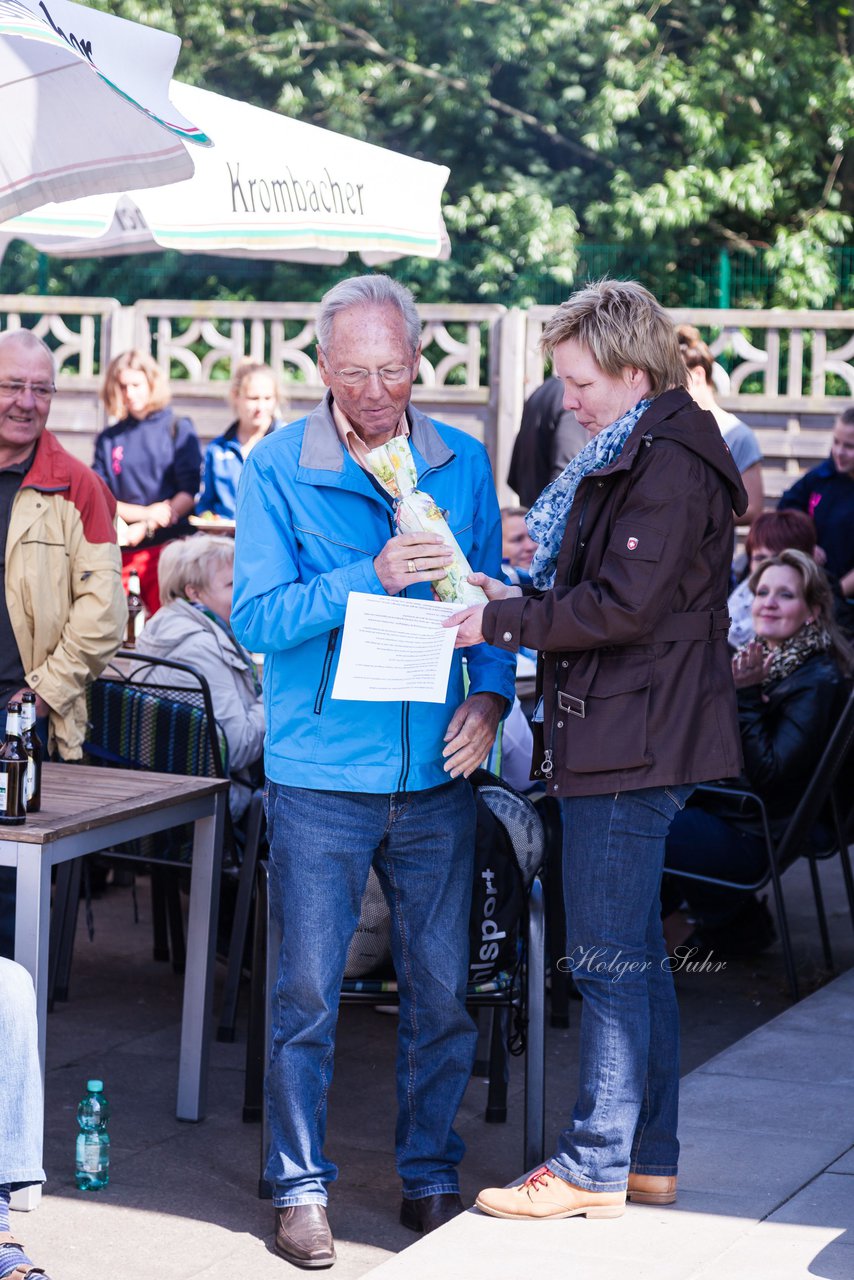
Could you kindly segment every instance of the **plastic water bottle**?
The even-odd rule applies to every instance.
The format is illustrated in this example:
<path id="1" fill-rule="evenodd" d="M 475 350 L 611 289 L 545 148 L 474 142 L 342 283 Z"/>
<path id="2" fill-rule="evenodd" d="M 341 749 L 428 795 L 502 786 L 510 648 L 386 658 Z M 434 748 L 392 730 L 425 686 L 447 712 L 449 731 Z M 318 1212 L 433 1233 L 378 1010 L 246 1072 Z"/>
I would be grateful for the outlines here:
<path id="1" fill-rule="evenodd" d="M 110 1140 L 107 1130 L 109 1115 L 109 1105 L 103 1091 L 103 1081 L 90 1079 L 87 1083 L 87 1094 L 80 1102 L 77 1109 L 77 1120 L 80 1130 L 76 1142 L 76 1185 L 79 1190 L 98 1190 L 106 1187 L 109 1181 Z"/>

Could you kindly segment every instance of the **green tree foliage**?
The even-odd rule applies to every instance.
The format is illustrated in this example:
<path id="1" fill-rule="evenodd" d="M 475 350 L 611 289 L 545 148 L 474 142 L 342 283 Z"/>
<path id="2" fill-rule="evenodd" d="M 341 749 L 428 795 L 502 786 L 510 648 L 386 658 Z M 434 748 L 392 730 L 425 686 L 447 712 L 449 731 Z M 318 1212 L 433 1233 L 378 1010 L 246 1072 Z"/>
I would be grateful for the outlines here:
<path id="1" fill-rule="evenodd" d="M 722 247 L 747 254 L 767 245 L 779 305 L 826 305 L 837 287 L 829 252 L 850 237 L 854 210 L 852 9 L 838 0 L 756 0 L 732 4 L 709 0 L 437 0 L 429 5 L 404 0 L 175 0 L 171 6 L 134 0 L 89 0 L 104 9 L 180 32 L 184 45 L 178 68 L 179 78 L 451 167 L 445 210 L 455 257 L 441 267 L 402 263 L 398 273 L 438 297 L 534 301 L 544 274 L 565 285 L 573 280 L 581 243 L 592 241 L 654 246 L 661 259 L 675 261 L 690 246 Z M 266 272 L 257 296 L 298 279 L 315 290 L 319 273 L 278 267 Z"/>

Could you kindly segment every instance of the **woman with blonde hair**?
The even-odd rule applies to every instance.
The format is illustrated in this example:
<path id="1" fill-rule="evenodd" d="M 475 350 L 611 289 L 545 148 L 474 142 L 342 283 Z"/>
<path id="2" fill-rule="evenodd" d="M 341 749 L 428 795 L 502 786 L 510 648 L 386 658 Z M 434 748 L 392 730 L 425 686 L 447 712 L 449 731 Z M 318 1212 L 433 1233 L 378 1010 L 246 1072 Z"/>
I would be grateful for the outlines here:
<path id="1" fill-rule="evenodd" d="M 476 1205 L 491 1216 L 541 1220 L 576 1216 L 612 1218 L 622 1215 L 627 1198 L 658 1205 L 676 1200 L 679 1055 L 678 1011 L 671 973 L 667 970 L 660 912 L 660 888 L 666 833 L 698 782 L 738 771 L 739 755 L 736 709 L 728 654 L 726 601 L 734 516 L 746 507 L 744 487 L 714 420 L 692 401 L 672 322 L 653 296 L 637 283 L 605 280 L 581 290 L 558 308 L 544 328 L 542 340 L 564 385 L 564 402 L 591 440 L 533 505 L 525 520 L 537 549 L 530 566 L 533 585 L 522 589 L 474 573 L 490 602 L 452 616 L 458 647 L 487 642 L 515 652 L 525 645 L 539 652 L 534 771 L 564 810 L 563 879 L 567 926 L 566 965 L 582 994 L 578 1101 L 546 1164 L 510 1188 L 486 1188 Z"/>
<path id="2" fill-rule="evenodd" d="M 789 548 L 763 561 L 750 576 L 754 638 L 740 648 L 732 659 L 745 771 L 735 785 L 755 791 L 765 803 L 772 837 L 779 838 L 820 758 L 847 696 L 847 680 L 852 668 L 852 650 L 835 623 L 833 595 L 825 573 L 805 551 Z M 767 851 L 759 813 L 754 809 L 744 810 L 738 798 L 701 793 L 699 803 L 688 807 L 672 824 L 666 844 L 663 898 L 665 916 L 685 902 L 697 930 L 697 943 L 725 955 L 753 954 L 771 943 L 775 932 L 767 908 L 748 892 L 666 876 L 667 869 L 689 871 L 746 884 L 759 880 L 767 867 Z"/>
<path id="3" fill-rule="evenodd" d="M 164 543 L 191 532 L 187 516 L 192 512 L 199 483 L 201 453 L 198 439 L 190 418 L 176 416 L 170 406 L 170 390 L 166 374 L 148 353 L 134 349 L 113 358 L 107 370 L 101 396 L 110 417 L 118 419 L 96 438 L 93 468 L 114 494 L 122 527 L 122 575 L 126 591 L 132 572 L 138 574 L 143 602 L 150 616 L 159 608 L 157 565 Z"/>
<path id="4" fill-rule="evenodd" d="M 677 327 L 677 336 L 681 353 L 686 365 L 689 379 L 688 390 L 698 405 L 712 413 L 738 468 L 748 496 L 748 508 L 740 518 L 742 524 L 751 524 L 764 508 L 764 495 L 761 465 L 763 456 L 755 434 L 747 424 L 720 406 L 717 400 L 713 376 L 714 358 L 698 329 L 692 325 L 684 324 Z"/>
<path id="5" fill-rule="evenodd" d="M 263 777 L 261 762 L 265 724 L 260 682 L 252 659 L 234 635 L 230 623 L 233 583 L 234 543 L 230 538 L 200 534 L 168 544 L 159 559 L 159 578 L 162 608 L 145 626 L 138 641 L 138 649 L 147 656 L 167 658 L 189 663 L 200 671 L 209 685 L 215 718 L 226 740 L 229 772 L 232 780 L 229 798 L 233 818 L 240 819 L 248 804 L 252 788 L 259 785 Z M 170 683 L 192 685 L 192 677 L 178 671 L 169 673 Z M 148 678 L 155 681 L 159 673 L 151 671 Z"/>
<path id="6" fill-rule="evenodd" d="M 229 401 L 237 417 L 225 433 L 211 441 L 206 450 L 202 488 L 197 505 L 198 514 L 234 520 L 237 490 L 245 459 L 256 443 L 282 425 L 280 417 L 280 394 L 275 374 L 269 365 L 245 359 L 238 364 L 230 386 Z"/>

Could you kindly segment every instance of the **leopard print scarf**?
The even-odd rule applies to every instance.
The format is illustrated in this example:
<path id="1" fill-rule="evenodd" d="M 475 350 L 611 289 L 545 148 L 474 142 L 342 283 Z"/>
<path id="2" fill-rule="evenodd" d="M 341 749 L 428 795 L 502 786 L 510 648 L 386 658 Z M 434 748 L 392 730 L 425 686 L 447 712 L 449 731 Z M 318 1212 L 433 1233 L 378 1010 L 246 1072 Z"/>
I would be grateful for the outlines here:
<path id="1" fill-rule="evenodd" d="M 766 654 L 771 651 L 772 656 L 769 670 L 761 685 L 765 691 L 795 671 L 814 654 L 826 652 L 831 648 L 831 638 L 829 632 L 816 621 L 812 620 L 803 625 L 796 633 L 772 650 L 763 640 L 760 641 Z"/>

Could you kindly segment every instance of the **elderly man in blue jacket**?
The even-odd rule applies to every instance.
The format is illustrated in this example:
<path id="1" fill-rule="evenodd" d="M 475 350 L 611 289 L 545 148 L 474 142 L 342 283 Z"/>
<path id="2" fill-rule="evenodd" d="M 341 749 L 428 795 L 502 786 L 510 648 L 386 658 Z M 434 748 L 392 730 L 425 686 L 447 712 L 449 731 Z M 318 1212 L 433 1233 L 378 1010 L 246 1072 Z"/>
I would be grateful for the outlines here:
<path id="1" fill-rule="evenodd" d="M 446 703 L 356 702 L 331 698 L 349 592 L 431 598 L 430 582 L 441 576 L 452 554 L 435 534 L 395 534 L 393 498 L 364 466 L 368 451 L 396 436 L 408 436 L 420 487 L 436 500 L 473 569 L 498 575 L 502 551 L 499 512 L 486 451 L 471 436 L 425 417 L 409 401 L 420 358 L 420 321 L 410 292 L 385 276 L 363 276 L 344 281 L 324 295 L 317 321 L 319 371 L 329 392 L 312 412 L 259 443 L 246 462 L 238 499 L 233 628 L 248 649 L 265 653 L 267 811 L 272 893 L 283 936 L 273 1008 L 274 1040 L 267 1084 L 272 1141 L 266 1176 L 273 1189 L 277 1251 L 291 1263 L 308 1268 L 330 1266 L 336 1255 L 326 1216 L 327 1188 L 338 1172 L 323 1150 L 340 985 L 369 870 L 373 864 L 390 905 L 393 955 L 400 989 L 396 1157 L 403 1188 L 401 1222 L 415 1231 L 430 1231 L 462 1210 L 457 1169 L 465 1147 L 452 1126 L 472 1067 L 475 1033 L 465 1006 L 475 816 L 467 777 L 486 757 L 514 689 L 513 656 L 485 645 L 471 649 L 466 697 L 460 660 L 454 657 Z"/>

